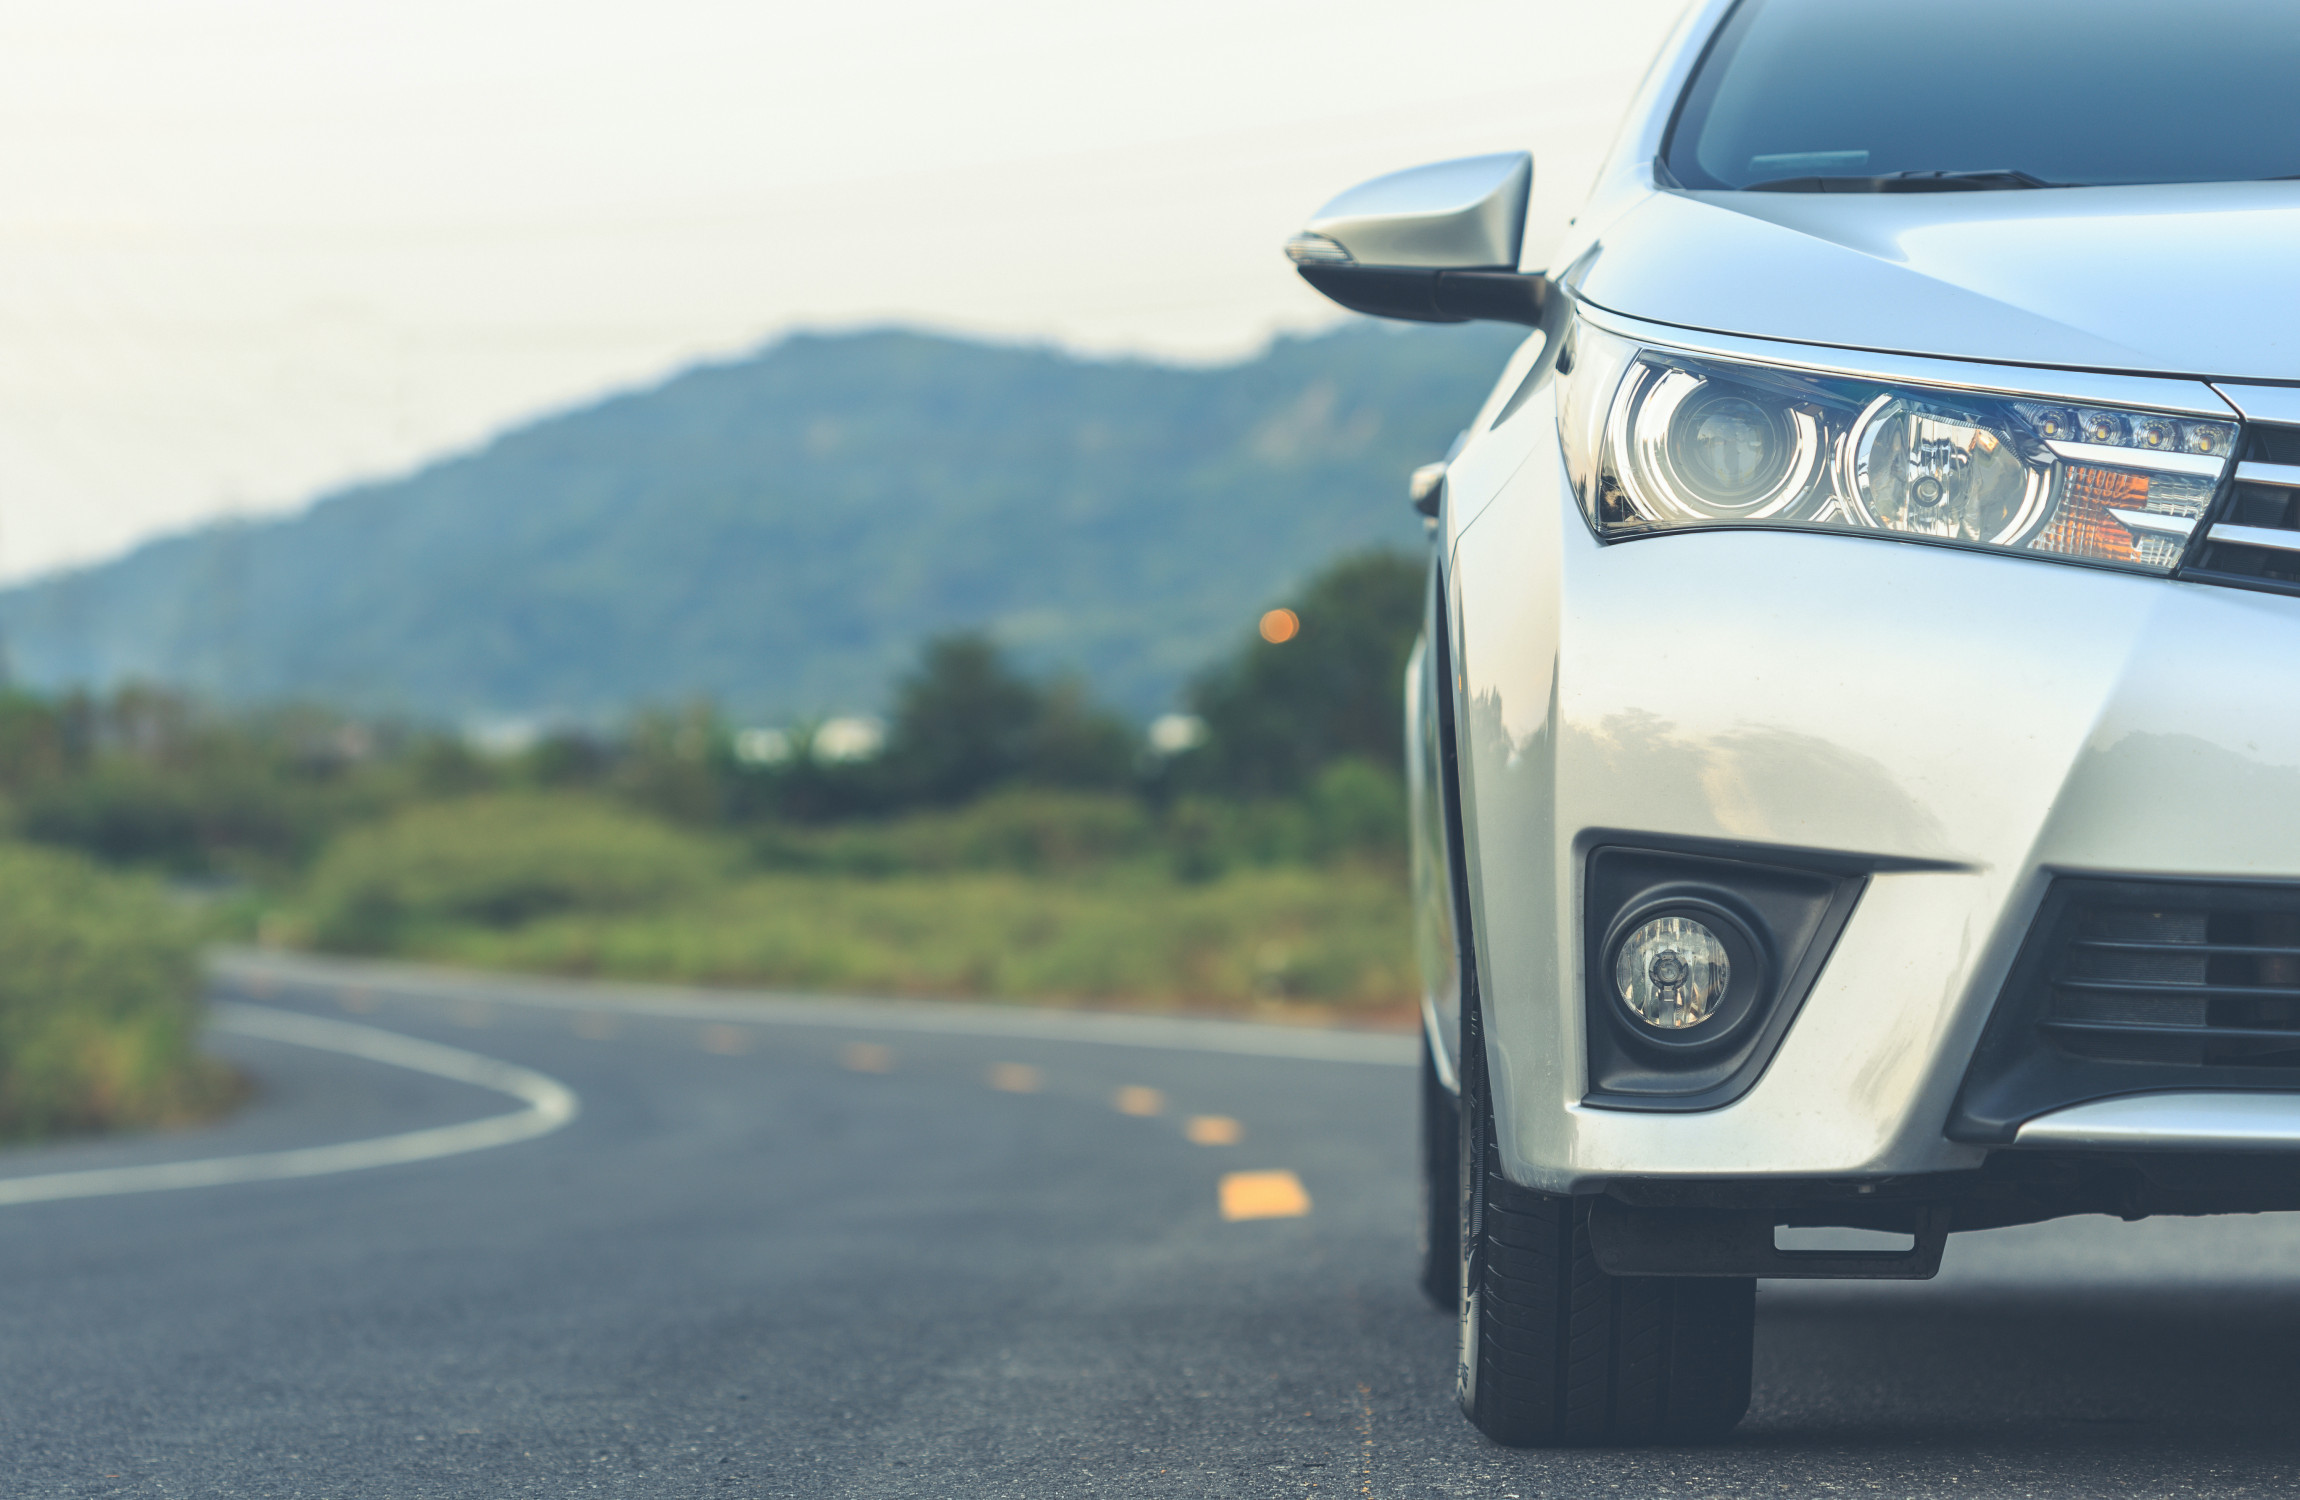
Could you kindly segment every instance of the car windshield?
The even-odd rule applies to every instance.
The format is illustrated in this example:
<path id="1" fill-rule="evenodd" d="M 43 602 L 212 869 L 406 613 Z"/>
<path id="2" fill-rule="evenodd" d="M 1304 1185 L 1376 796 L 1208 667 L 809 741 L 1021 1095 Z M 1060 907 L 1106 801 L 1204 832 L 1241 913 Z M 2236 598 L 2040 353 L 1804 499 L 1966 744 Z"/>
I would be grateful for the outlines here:
<path id="1" fill-rule="evenodd" d="M 2287 0 L 1921 0 L 1742 0 L 1701 62 L 1672 128 L 1663 161 L 1682 186 L 1707 189 L 1903 190 L 1910 186 L 1999 188 L 2282 178 L 2300 174 L 2300 14 Z"/>

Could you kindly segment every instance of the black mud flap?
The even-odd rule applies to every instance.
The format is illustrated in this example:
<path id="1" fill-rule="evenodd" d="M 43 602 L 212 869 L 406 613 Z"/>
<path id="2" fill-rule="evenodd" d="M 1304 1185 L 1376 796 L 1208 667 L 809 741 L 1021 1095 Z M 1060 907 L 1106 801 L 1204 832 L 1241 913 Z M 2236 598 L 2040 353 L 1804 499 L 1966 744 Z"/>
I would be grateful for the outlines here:
<path id="1" fill-rule="evenodd" d="M 1643 1208 L 1600 1196 L 1592 1204 L 1588 1224 L 1589 1241 L 1598 1267 L 1609 1275 L 1629 1277 L 1703 1277 L 1930 1280 L 1939 1269 L 1953 1209 L 1947 1204 L 1911 1204 L 1908 1224 L 1896 1228 L 1915 1237 L 1908 1250 L 1782 1250 L 1775 1245 L 1775 1230 L 1782 1216 L 1769 1209 Z"/>

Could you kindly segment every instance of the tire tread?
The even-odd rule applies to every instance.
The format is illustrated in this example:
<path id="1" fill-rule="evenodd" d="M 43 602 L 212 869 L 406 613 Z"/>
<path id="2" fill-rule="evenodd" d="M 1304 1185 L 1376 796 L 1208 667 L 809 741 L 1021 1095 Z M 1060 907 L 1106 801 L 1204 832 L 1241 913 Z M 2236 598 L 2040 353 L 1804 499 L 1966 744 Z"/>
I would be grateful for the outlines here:
<path id="1" fill-rule="evenodd" d="M 1703 1441 L 1720 1437 L 1739 1421 L 1749 1404 L 1755 1282 L 1741 1279 L 1618 1278 L 1599 1269 L 1588 1237 L 1588 1200 L 1545 1194 L 1521 1187 L 1499 1173 L 1489 1134 L 1482 1173 L 1484 1234 L 1477 1283 L 1477 1371 L 1470 1417 L 1487 1436 L 1508 1447 Z"/>

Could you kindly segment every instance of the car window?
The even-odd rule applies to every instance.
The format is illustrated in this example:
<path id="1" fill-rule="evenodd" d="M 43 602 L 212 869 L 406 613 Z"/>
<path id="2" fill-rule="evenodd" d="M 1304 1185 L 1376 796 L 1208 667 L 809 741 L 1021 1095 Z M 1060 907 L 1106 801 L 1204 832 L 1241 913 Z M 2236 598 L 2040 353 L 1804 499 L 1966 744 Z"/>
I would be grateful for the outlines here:
<path id="1" fill-rule="evenodd" d="M 1663 156 L 1670 171 L 1687 188 L 1840 184 L 1907 173 L 2018 173 L 2046 185 L 2245 180 L 2300 175 L 2300 8 L 2285 0 L 2014 0 L 1742 0 L 1693 76 Z"/>

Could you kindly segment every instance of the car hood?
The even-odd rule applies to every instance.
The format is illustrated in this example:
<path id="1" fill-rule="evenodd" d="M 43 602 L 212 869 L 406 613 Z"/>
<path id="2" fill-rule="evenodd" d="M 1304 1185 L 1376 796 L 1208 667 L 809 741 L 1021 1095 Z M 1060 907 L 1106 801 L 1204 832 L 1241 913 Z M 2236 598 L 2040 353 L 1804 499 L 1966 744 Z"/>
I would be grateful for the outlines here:
<path id="1" fill-rule="evenodd" d="M 1657 192 L 1612 222 L 1567 277 L 1582 298 L 1627 316 L 1716 332 L 1852 348 L 2003 362 L 2239 379 L 2300 380 L 2300 181 L 1910 194 Z"/>

